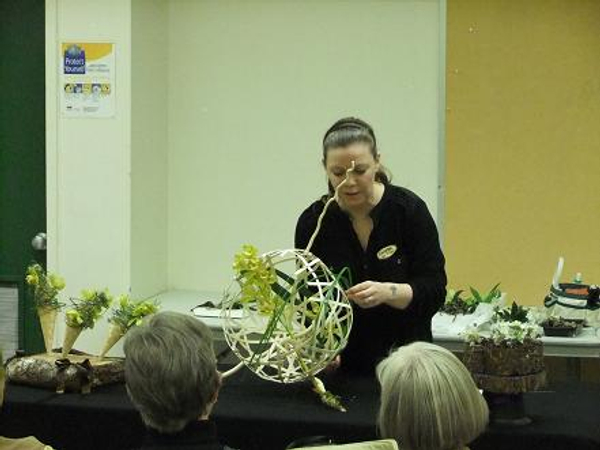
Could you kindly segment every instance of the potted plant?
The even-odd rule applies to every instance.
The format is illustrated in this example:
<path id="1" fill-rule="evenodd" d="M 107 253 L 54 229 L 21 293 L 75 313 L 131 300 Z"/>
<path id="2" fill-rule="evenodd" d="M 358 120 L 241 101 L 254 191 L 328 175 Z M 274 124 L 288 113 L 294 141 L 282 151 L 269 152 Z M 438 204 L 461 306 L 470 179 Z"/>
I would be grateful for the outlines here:
<path id="1" fill-rule="evenodd" d="M 577 334 L 581 331 L 583 324 L 583 320 L 571 319 L 566 319 L 559 316 L 551 315 L 540 324 L 544 330 L 544 334 L 547 336 L 571 337 Z"/>
<path id="2" fill-rule="evenodd" d="M 539 385 L 541 378 L 536 376 L 544 372 L 543 345 L 540 339 L 542 331 L 526 308 L 513 302 L 510 307 L 495 309 L 489 333 L 483 333 L 475 329 L 469 329 L 463 334 L 467 343 L 464 358 L 465 364 L 473 373 L 484 389 L 494 392 L 523 392 Z"/>
<path id="3" fill-rule="evenodd" d="M 493 314 L 494 307 L 503 305 L 505 296 L 500 290 L 499 283 L 486 292 L 481 292 L 473 287 L 470 287 L 468 293 L 462 289 L 457 291 L 450 289 L 447 291 L 446 300 L 439 312 L 435 314 L 432 320 L 432 327 L 437 331 L 443 333 L 455 334 L 463 332 L 467 328 L 474 327 L 478 328 L 490 321 Z"/>
<path id="4" fill-rule="evenodd" d="M 480 304 L 491 304 L 495 301 L 500 299 L 502 294 L 499 288 L 500 283 L 498 283 L 484 295 L 476 289 L 472 287 L 469 288 L 471 295 L 469 296 L 463 296 L 464 290 L 455 291 L 450 288 L 447 292 L 445 302 L 440 310 L 442 312 L 453 315 L 466 314 L 472 314 Z"/>
<path id="5" fill-rule="evenodd" d="M 101 360 L 108 352 L 127 332 L 130 328 L 141 324 L 144 317 L 158 312 L 158 305 L 156 301 L 148 300 L 133 301 L 128 295 L 123 295 L 118 298 L 117 307 L 113 309 L 110 318 L 108 319 L 111 324 L 110 330 L 100 355 Z"/>
<path id="6" fill-rule="evenodd" d="M 76 340 L 79 336 L 82 330 L 93 328 L 96 322 L 110 305 L 112 301 L 112 297 L 107 290 L 102 291 L 94 290 L 83 290 L 81 293 L 81 298 L 71 298 L 72 307 L 65 313 L 66 328 L 62 351 L 63 359 L 67 356 L 71 350 Z"/>
<path id="7" fill-rule="evenodd" d="M 65 282 L 63 278 L 53 273 L 49 274 L 44 270 L 40 264 L 34 263 L 27 268 L 26 277 L 26 282 L 32 292 L 37 314 L 39 318 L 45 345 L 46 352 L 51 354 L 52 348 L 57 314 L 63 305 L 59 301 L 58 296 L 61 290 L 65 289 Z"/>

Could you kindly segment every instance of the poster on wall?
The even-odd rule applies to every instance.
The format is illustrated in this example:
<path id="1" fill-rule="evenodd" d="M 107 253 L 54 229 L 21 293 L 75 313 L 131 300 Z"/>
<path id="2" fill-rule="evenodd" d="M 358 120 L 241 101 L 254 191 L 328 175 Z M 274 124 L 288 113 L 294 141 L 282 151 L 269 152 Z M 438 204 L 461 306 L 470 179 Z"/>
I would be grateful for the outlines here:
<path id="1" fill-rule="evenodd" d="M 113 117 L 115 113 L 115 47 L 113 43 L 79 43 L 69 42 L 61 44 L 61 70 L 60 75 L 61 109 L 64 116 L 98 118 Z"/>

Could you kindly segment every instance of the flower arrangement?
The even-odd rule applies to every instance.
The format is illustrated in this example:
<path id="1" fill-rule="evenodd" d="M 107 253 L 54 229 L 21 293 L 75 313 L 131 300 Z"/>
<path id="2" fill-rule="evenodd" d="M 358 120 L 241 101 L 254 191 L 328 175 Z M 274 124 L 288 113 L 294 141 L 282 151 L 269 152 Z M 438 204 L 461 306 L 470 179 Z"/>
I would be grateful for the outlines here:
<path id="1" fill-rule="evenodd" d="M 308 379 L 323 403 L 341 411 L 345 410 L 338 397 L 331 393 L 315 375 L 345 346 L 352 321 L 352 308 L 344 295 L 340 283 L 344 274 L 333 275 L 323 263 L 308 252 L 300 250 L 288 250 L 276 251 L 261 255 L 254 246 L 244 245 L 234 258 L 235 286 L 239 287 L 239 292 L 227 291 L 223 302 L 225 316 L 224 327 L 226 339 L 233 350 L 248 367 L 264 379 L 287 383 Z M 236 303 L 241 305 L 244 312 L 242 318 L 234 320 L 228 317 L 227 313 Z"/>
<path id="2" fill-rule="evenodd" d="M 35 304 L 37 308 L 45 308 L 60 309 L 62 305 L 58 299 L 59 292 L 65 288 L 65 282 L 63 278 L 58 275 L 53 273 L 49 274 L 42 268 L 40 264 L 34 263 L 27 268 L 26 278 L 26 282 L 30 287 L 32 291 Z"/>
<path id="3" fill-rule="evenodd" d="M 96 322 L 110 305 L 113 299 L 107 290 L 100 291 L 96 290 L 82 290 L 81 294 L 81 298 L 71 298 L 72 307 L 65 312 L 65 319 L 67 327 L 63 344 L 62 356 L 66 357 L 72 348 L 74 343 L 83 329 L 89 329 L 93 328 Z"/>
<path id="4" fill-rule="evenodd" d="M 540 338 L 542 334 L 541 328 L 536 322 L 531 310 L 513 302 L 511 306 L 503 308 L 495 308 L 489 332 L 484 334 L 474 329 L 467 330 L 463 335 L 467 343 L 463 356 L 463 361 L 472 374 L 479 387 L 490 392 L 505 394 L 517 394 L 538 389 L 545 381 L 545 374 L 543 344 Z"/>
<path id="5" fill-rule="evenodd" d="M 480 331 L 474 328 L 467 328 L 463 334 L 465 341 L 471 345 L 475 345 L 490 340 L 496 345 L 500 345 L 513 346 L 525 343 L 528 340 L 535 340 L 542 336 L 542 328 L 537 324 L 533 313 L 528 309 L 513 302 L 510 307 L 502 308 L 495 308 L 490 329 L 489 337 L 482 335 Z"/>
<path id="6" fill-rule="evenodd" d="M 248 244 L 242 245 L 242 251 L 234 255 L 234 259 L 233 268 L 240 286 L 240 294 L 238 300 L 241 303 L 247 303 L 251 301 L 256 301 L 258 306 L 259 313 L 263 315 L 269 315 L 274 312 L 277 301 L 277 297 L 275 293 L 272 289 L 272 285 L 278 280 L 274 269 L 267 260 L 259 257 L 257 248 Z"/>
<path id="7" fill-rule="evenodd" d="M 71 298 L 72 308 L 66 311 L 66 322 L 68 326 L 75 328 L 93 328 L 96 322 L 112 302 L 113 298 L 106 290 L 102 291 L 85 289 L 81 291 L 81 298 Z"/>
<path id="8" fill-rule="evenodd" d="M 223 325 L 226 341 L 242 362 L 222 376 L 227 377 L 242 367 L 244 363 L 259 376 L 269 380 L 287 383 L 308 379 L 323 403 L 341 411 L 346 411 L 338 397 L 326 390 L 324 385 L 315 375 L 328 365 L 346 345 L 353 320 L 352 308 L 346 296 L 342 284 L 347 268 L 335 275 L 319 258 L 309 252 L 319 232 L 323 218 L 329 206 L 338 199 L 339 190 L 348 180 L 349 174 L 355 170 L 355 160 L 346 171 L 346 178 L 337 186 L 333 196 L 326 202 L 317 220 L 316 228 L 308 242 L 305 250 L 296 249 L 274 250 L 259 257 L 257 249 L 247 244 L 234 258 L 235 281 L 240 291 L 236 296 L 226 291 L 223 301 Z M 242 309 L 242 318 L 233 321 L 232 309 Z M 288 267 L 287 272 L 280 267 Z"/>
<path id="9" fill-rule="evenodd" d="M 122 295 L 117 299 L 118 307 L 113 309 L 109 322 L 121 328 L 126 331 L 132 327 L 140 325 L 142 322 L 143 318 L 158 311 L 158 304 L 156 301 L 148 300 L 143 300 L 135 301 L 130 299 L 129 295 Z"/>
<path id="10" fill-rule="evenodd" d="M 541 337 L 541 328 L 539 325 L 527 322 L 513 321 L 510 322 L 502 321 L 492 324 L 491 329 L 491 339 L 497 344 L 503 342 L 509 345 L 523 344 L 528 339 L 533 340 Z"/>
<path id="11" fill-rule="evenodd" d="M 585 319 L 572 319 L 566 318 L 552 313 L 545 316 L 540 319 L 540 325 L 543 329 L 546 336 L 558 336 L 569 337 L 578 334 L 582 329 L 585 324 Z"/>
<path id="12" fill-rule="evenodd" d="M 108 320 L 112 325 L 100 356 L 102 359 L 114 345 L 126 334 L 129 329 L 142 323 L 143 318 L 158 311 L 158 305 L 156 301 L 148 300 L 143 300 L 135 301 L 131 299 L 129 295 L 122 295 L 118 298 L 117 307 L 112 310 L 110 318 Z"/>
<path id="13" fill-rule="evenodd" d="M 58 298 L 59 293 L 65 288 L 65 282 L 63 278 L 56 274 L 48 274 L 39 263 L 34 263 L 28 266 L 25 280 L 31 291 L 42 330 L 46 352 L 51 354 L 54 335 L 56 319 L 58 312 L 63 305 Z"/>

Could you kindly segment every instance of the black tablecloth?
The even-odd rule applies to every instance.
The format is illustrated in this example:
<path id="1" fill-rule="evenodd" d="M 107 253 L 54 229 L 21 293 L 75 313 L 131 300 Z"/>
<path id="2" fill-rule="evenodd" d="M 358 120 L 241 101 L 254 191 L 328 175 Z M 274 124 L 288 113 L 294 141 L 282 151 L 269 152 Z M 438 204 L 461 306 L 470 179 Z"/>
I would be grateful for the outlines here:
<path id="1" fill-rule="evenodd" d="M 328 387 L 342 397 L 348 409 L 348 413 L 341 413 L 323 406 L 307 384 L 281 385 L 261 380 L 246 370 L 225 380 L 213 417 L 217 423 L 221 440 L 231 446 L 247 450 L 271 450 L 282 449 L 291 441 L 311 435 L 325 435 L 333 437 L 337 442 L 349 442 L 376 438 L 375 420 L 379 394 L 377 384 L 374 379 L 337 376 L 327 380 Z M 123 385 L 108 386 L 95 389 L 91 395 L 69 394 L 60 395 L 47 391 L 9 384 L 3 410 L 0 416 L 0 435 L 12 437 L 34 435 L 59 450 L 90 449 L 129 449 L 138 445 L 144 433 L 144 428 L 138 415 L 129 401 Z M 524 398 L 525 408 L 533 423 L 527 426 L 492 426 L 471 446 L 471 450 L 502 449 L 562 449 L 575 450 L 600 449 L 600 388 L 592 386 L 573 385 L 561 387 L 554 392 L 541 392 L 526 394 Z"/>

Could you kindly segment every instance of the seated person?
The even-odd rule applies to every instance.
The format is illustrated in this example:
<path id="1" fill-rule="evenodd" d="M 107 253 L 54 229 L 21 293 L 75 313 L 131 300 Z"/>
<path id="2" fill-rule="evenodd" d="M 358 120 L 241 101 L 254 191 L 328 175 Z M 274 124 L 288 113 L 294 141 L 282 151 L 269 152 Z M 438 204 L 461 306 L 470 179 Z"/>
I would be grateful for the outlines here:
<path id="1" fill-rule="evenodd" d="M 384 440 L 366 441 L 354 443 L 342 444 L 336 445 L 332 444 L 315 446 L 301 447 L 287 446 L 286 450 L 296 449 L 297 450 L 399 450 L 396 441 L 392 439 L 386 439 Z"/>
<path id="2" fill-rule="evenodd" d="M 381 401 L 378 417 L 378 427 L 382 437 L 395 439 L 402 450 L 457 450 L 462 449 L 484 431 L 487 425 L 489 412 L 487 404 L 477 388 L 469 372 L 459 359 L 446 349 L 430 343 L 416 342 L 397 349 L 378 365 L 377 374 L 381 387 Z"/>
<path id="3" fill-rule="evenodd" d="M 228 448 L 218 443 L 215 424 L 209 420 L 211 410 L 216 401 L 222 378 L 217 370 L 210 329 L 196 318 L 175 312 L 161 312 L 151 317 L 143 324 L 130 330 L 124 342 L 126 387 L 130 398 L 148 429 L 142 448 L 146 450 L 171 448 L 186 449 L 222 450 Z"/>
<path id="4" fill-rule="evenodd" d="M 47 446 L 40 442 L 34 437 L 29 437 L 14 439 L 10 438 L 0 437 L 0 450 L 52 450 L 51 446 Z M 2 406 L 4 398 L 5 386 L 5 370 L 2 364 L 3 359 L 2 354 L 0 350 L 0 407 Z"/>

